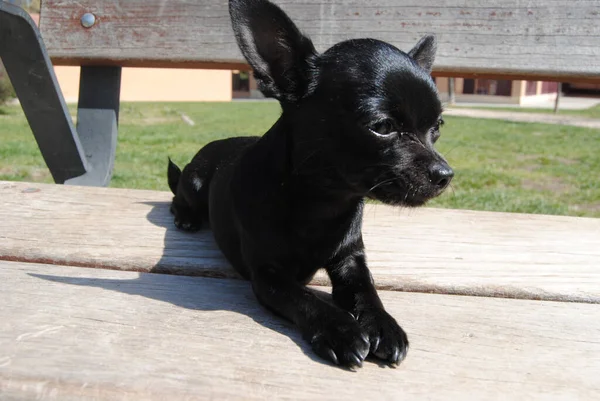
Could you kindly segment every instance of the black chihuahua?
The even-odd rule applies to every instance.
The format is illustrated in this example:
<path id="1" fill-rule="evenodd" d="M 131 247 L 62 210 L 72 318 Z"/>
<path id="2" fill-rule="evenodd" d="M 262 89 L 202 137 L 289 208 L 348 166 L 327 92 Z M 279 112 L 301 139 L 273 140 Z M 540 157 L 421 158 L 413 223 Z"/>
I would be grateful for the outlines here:
<path id="1" fill-rule="evenodd" d="M 267 0 L 230 0 L 229 7 L 233 27 L 240 49 L 251 66 L 263 95 L 279 99 L 283 115 L 263 137 L 241 137 L 215 141 L 203 147 L 183 171 L 169 160 L 168 183 L 175 196 L 171 208 L 177 227 L 192 231 L 209 221 L 219 247 L 236 270 L 251 282 L 256 297 L 265 307 L 295 323 L 318 355 L 345 367 L 360 366 L 369 354 L 396 366 L 405 358 L 408 347 L 407 335 L 384 309 L 367 266 L 361 230 L 364 198 L 369 197 L 391 205 L 418 206 L 443 192 L 453 177 L 453 171 L 433 146 L 440 135 L 442 109 L 436 88 L 430 74 L 436 51 L 435 37 L 425 35 L 408 54 L 387 43 L 372 39 L 349 40 L 337 44 L 321 55 L 317 53 L 310 39 L 304 36 L 281 9 Z M 331 278 L 333 304 L 324 300 L 305 286 L 322 266 Z"/>

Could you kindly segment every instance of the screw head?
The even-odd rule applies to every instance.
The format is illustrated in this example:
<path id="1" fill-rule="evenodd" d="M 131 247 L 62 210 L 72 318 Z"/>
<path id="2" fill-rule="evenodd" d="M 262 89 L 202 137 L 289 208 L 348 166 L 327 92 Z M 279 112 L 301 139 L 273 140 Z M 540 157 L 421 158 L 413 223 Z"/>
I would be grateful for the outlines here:
<path id="1" fill-rule="evenodd" d="M 91 28 L 95 23 L 95 15 L 91 13 L 85 13 L 81 18 L 81 25 L 86 28 Z"/>

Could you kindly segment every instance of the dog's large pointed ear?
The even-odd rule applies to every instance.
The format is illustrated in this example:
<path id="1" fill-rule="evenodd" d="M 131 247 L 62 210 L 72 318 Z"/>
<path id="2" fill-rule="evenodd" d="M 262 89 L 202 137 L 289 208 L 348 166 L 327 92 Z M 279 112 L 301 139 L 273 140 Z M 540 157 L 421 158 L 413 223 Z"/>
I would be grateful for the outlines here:
<path id="1" fill-rule="evenodd" d="M 422 37 L 412 50 L 408 53 L 410 57 L 414 59 L 417 63 L 420 66 L 424 69 L 429 73 L 431 73 L 437 49 L 437 44 L 435 35 L 427 35 Z"/>
<path id="2" fill-rule="evenodd" d="M 295 102 L 307 93 L 311 73 L 310 69 L 311 61 L 317 53 L 311 40 L 303 35 L 287 15 L 276 5 L 266 0 L 229 0 L 229 8 L 233 29 L 239 46 L 243 54 L 253 69 L 260 89 L 265 96 L 277 98 L 281 101 Z"/>

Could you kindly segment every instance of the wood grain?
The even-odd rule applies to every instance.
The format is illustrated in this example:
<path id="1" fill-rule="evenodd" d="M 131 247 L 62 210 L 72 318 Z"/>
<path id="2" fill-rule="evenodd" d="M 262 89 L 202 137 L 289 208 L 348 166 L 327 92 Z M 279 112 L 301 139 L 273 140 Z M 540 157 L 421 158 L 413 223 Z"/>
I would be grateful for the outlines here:
<path id="1" fill-rule="evenodd" d="M 379 288 L 393 290 L 600 303 L 600 219 L 433 209 L 402 210 L 379 205 L 367 205 L 363 228 L 369 264 Z M 80 187 L 9 182 L 0 182 L 0 259 L 116 269 L 230 278 L 238 277 L 217 248 L 209 229 L 193 234 L 176 230 L 168 210 L 171 195 L 166 192 Z M 329 285 L 325 273 L 319 273 L 312 284 Z"/>
<path id="2" fill-rule="evenodd" d="M 275 0 L 305 32 L 311 36 L 318 50 L 324 51 L 337 42 L 350 38 L 371 37 L 387 41 L 407 52 L 424 33 L 435 33 L 439 40 L 439 50 L 435 68 L 436 75 L 455 76 L 502 76 L 514 79 L 527 77 L 540 79 L 597 81 L 600 77 L 600 2 L 585 0 L 505 0 L 496 4 L 483 0 L 466 1 L 462 0 L 435 1 L 427 0 L 374 0 L 366 2 L 362 0 Z M 245 63 L 234 40 L 225 0 L 44 0 L 42 6 L 41 27 L 44 39 L 54 63 L 58 65 L 103 64 L 130 66 L 167 66 L 189 68 L 238 68 Z M 81 27 L 80 18 L 86 12 L 95 13 L 98 22 L 90 29 Z"/>
<path id="3" fill-rule="evenodd" d="M 233 280 L 197 278 L 5 262 L 0 263 L 0 398 L 14 400 L 131 400 L 258 399 L 497 400 L 505 399 L 536 400 L 596 399 L 600 391 L 600 305 L 382 292 L 382 299 L 389 312 L 399 320 L 409 335 L 411 347 L 407 360 L 395 370 L 368 362 L 357 372 L 345 371 L 317 360 L 294 328 L 259 307 L 247 283 Z"/>

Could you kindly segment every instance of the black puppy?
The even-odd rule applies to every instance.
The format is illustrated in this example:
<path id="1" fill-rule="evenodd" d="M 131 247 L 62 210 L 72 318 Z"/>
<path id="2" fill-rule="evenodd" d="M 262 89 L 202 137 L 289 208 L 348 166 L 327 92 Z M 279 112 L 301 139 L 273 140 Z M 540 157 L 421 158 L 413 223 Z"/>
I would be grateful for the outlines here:
<path id="1" fill-rule="evenodd" d="M 310 39 L 302 35 L 294 24 L 280 8 L 266 0 L 230 0 L 229 5 L 234 32 L 241 50 L 252 67 L 262 93 L 280 100 L 282 116 L 264 136 L 225 139 L 207 144 L 182 171 L 170 161 L 168 171 L 169 185 L 175 195 L 171 209 L 178 227 L 188 230 L 198 230 L 203 222 L 209 221 L 219 247 L 237 271 L 250 280 L 258 300 L 272 311 L 294 322 L 318 355 L 344 366 L 360 366 L 368 354 L 396 365 L 405 358 L 408 347 L 407 335 L 384 309 L 367 266 L 361 230 L 364 197 L 369 197 L 392 205 L 417 206 L 440 194 L 450 182 L 453 172 L 444 159 L 434 148 L 442 122 L 440 101 L 430 73 L 436 50 L 435 37 L 426 36 L 407 54 L 387 43 L 371 39 L 343 41 L 322 54 L 317 53 Z M 325 267 L 332 281 L 334 305 L 321 299 L 305 286 L 319 268 Z"/>

